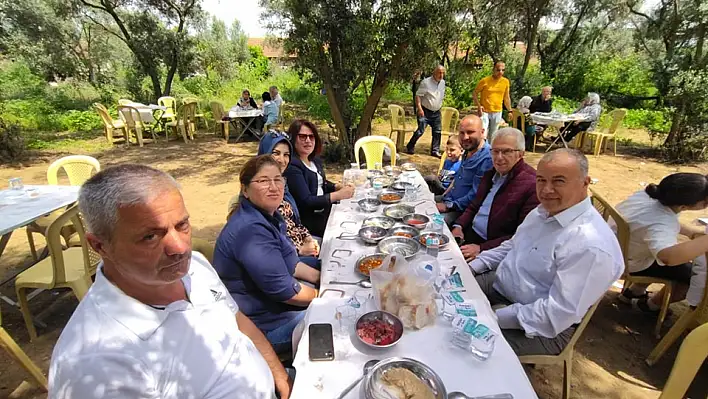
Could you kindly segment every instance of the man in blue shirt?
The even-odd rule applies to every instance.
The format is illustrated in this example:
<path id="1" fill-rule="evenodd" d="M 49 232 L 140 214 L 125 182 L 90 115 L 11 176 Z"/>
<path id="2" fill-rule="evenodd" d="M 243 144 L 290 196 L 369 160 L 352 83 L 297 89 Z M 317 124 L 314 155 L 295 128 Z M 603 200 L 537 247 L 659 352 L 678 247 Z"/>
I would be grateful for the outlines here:
<path id="1" fill-rule="evenodd" d="M 493 165 L 489 146 L 483 138 L 484 130 L 481 119 L 476 115 L 469 115 L 462 119 L 459 129 L 459 143 L 465 151 L 462 163 L 452 184 L 441 197 L 436 197 L 437 208 L 439 212 L 444 214 L 446 223 L 450 226 L 475 198 L 482 177 L 486 171 L 492 169 Z"/>

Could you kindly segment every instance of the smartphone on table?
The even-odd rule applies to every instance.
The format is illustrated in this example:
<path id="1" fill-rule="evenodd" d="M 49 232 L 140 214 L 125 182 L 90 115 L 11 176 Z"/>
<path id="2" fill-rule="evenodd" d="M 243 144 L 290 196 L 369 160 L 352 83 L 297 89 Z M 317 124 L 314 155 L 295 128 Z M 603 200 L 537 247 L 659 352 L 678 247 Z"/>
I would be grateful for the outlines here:
<path id="1" fill-rule="evenodd" d="M 309 325 L 309 357 L 311 361 L 329 361 L 334 360 L 333 333 L 332 325 L 327 323 L 317 323 Z"/>

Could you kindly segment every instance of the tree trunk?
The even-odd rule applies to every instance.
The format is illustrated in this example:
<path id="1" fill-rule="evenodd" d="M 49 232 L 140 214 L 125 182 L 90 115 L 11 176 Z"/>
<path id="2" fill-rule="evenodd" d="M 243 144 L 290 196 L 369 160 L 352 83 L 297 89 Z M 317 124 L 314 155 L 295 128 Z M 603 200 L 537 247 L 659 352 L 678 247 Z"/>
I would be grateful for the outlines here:
<path id="1" fill-rule="evenodd" d="M 162 95 L 161 84 L 158 73 L 157 72 L 154 68 L 150 68 L 149 70 L 148 68 L 148 74 L 151 80 L 153 88 L 154 101 L 157 102 L 157 101 Z"/>
<path id="2" fill-rule="evenodd" d="M 680 144 L 680 131 L 682 127 L 682 123 L 684 114 L 684 106 L 682 103 L 675 111 L 672 117 L 672 122 L 671 126 L 670 131 L 664 143 L 664 146 L 669 148 Z"/>
<path id="3" fill-rule="evenodd" d="M 530 22 L 530 27 L 525 39 L 526 47 L 524 60 L 521 71 L 519 73 L 517 78 L 519 85 L 523 84 L 524 78 L 529 65 L 533 47 L 535 42 L 538 35 L 538 29 L 540 21 L 540 15 L 543 15 L 540 8 L 534 16 L 534 20 Z M 547 3 L 548 2 L 544 2 L 542 6 L 544 8 Z"/>
<path id="4" fill-rule="evenodd" d="M 367 98 L 362 115 L 357 128 L 356 138 L 358 139 L 367 135 L 370 133 L 370 125 L 380 100 L 383 95 L 386 85 L 386 80 L 382 80 L 376 79 L 372 86 L 372 90 L 370 95 Z"/>

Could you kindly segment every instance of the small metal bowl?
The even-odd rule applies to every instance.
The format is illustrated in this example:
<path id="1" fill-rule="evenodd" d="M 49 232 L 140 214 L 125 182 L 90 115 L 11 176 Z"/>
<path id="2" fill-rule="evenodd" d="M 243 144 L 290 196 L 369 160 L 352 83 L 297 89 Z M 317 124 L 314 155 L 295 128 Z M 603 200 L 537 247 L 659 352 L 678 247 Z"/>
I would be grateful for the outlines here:
<path id="1" fill-rule="evenodd" d="M 388 236 L 392 236 L 408 238 L 415 238 L 419 236 L 419 230 L 409 226 L 396 226 L 388 230 Z"/>
<path id="2" fill-rule="evenodd" d="M 387 229 L 381 227 L 375 226 L 364 226 L 359 230 L 358 235 L 361 240 L 368 244 L 376 244 L 382 240 L 383 238 L 387 236 Z"/>
<path id="3" fill-rule="evenodd" d="M 374 169 L 371 169 L 367 170 L 368 174 L 368 178 L 371 179 L 376 178 L 374 177 L 379 177 L 384 175 L 384 172 L 381 170 Z"/>
<path id="4" fill-rule="evenodd" d="M 383 190 L 378 196 L 378 198 L 382 203 L 387 204 L 394 204 L 398 203 L 403 200 L 403 195 L 400 191 L 392 190 Z"/>
<path id="5" fill-rule="evenodd" d="M 391 189 L 403 192 L 405 192 L 406 188 L 409 187 L 415 187 L 415 185 L 409 182 L 401 181 L 397 181 L 393 183 L 390 186 Z"/>
<path id="6" fill-rule="evenodd" d="M 356 335 L 363 344 L 371 348 L 380 349 L 390 348 L 396 345 L 400 340 L 403 334 L 404 329 L 403 324 L 398 317 L 385 311 L 375 310 L 360 316 L 355 325 L 356 331 Z M 358 332 L 359 329 L 366 321 L 381 320 L 393 326 L 394 334 L 394 340 L 391 344 L 380 345 L 372 344 L 367 342 L 362 339 Z"/>
<path id="7" fill-rule="evenodd" d="M 363 379 L 362 386 L 363 394 L 366 399 L 375 399 L 379 398 L 379 391 L 383 383 L 381 380 L 385 371 L 395 368 L 404 368 L 409 370 L 419 378 L 426 385 L 432 390 L 435 399 L 445 399 L 449 396 L 439 375 L 428 366 L 421 362 L 413 359 L 407 358 L 395 357 L 382 360 L 376 364 Z"/>
<path id="8" fill-rule="evenodd" d="M 422 247 L 427 248 L 426 242 L 428 237 L 437 236 L 439 240 L 439 249 L 445 248 L 449 244 L 450 240 L 445 234 L 441 234 L 436 232 L 424 232 L 419 235 L 418 240 Z"/>
<path id="9" fill-rule="evenodd" d="M 403 217 L 413 213 L 415 213 L 415 207 L 410 205 L 402 204 L 397 204 L 393 205 L 386 206 L 383 210 L 384 215 L 400 221 L 404 218 Z"/>
<path id="10" fill-rule="evenodd" d="M 402 218 L 403 223 L 420 230 L 424 229 L 430 221 L 429 217 L 425 215 L 412 213 L 412 214 L 407 215 Z"/>
<path id="11" fill-rule="evenodd" d="M 365 198 L 358 201 L 357 203 L 360 209 L 364 212 L 370 213 L 378 211 L 382 204 L 380 200 L 373 198 Z"/>
<path id="12" fill-rule="evenodd" d="M 396 221 L 395 219 L 385 216 L 374 216 L 364 220 L 362 226 L 376 226 L 381 227 L 388 230 L 395 225 Z"/>
<path id="13" fill-rule="evenodd" d="M 355 270 L 361 275 L 366 277 L 370 277 L 370 271 L 362 270 L 362 264 L 369 260 L 379 260 L 383 261 L 387 255 L 382 253 L 374 253 L 376 254 L 367 255 L 360 257 L 357 261 L 355 265 Z M 373 267 L 371 270 L 378 269 Z"/>
<path id="14" fill-rule="evenodd" d="M 413 163 L 405 163 L 401 165 L 401 169 L 404 171 L 416 171 L 416 165 Z"/>
<path id="15" fill-rule="evenodd" d="M 407 259 L 414 257 L 420 250 L 420 245 L 416 239 L 396 236 L 390 236 L 380 240 L 377 247 L 379 252 L 392 255 L 399 255 L 403 256 Z"/>

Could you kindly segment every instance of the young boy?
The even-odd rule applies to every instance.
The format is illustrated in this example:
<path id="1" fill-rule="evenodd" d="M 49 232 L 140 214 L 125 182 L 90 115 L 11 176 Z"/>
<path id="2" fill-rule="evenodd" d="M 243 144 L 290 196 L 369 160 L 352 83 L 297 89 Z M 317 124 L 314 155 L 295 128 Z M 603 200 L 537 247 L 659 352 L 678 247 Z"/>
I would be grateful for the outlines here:
<path id="1" fill-rule="evenodd" d="M 444 162 L 443 166 L 438 176 L 431 175 L 424 178 L 427 183 L 431 192 L 436 195 L 442 195 L 448 188 L 454 179 L 455 175 L 461 164 L 461 160 L 462 148 L 458 140 L 458 135 L 452 135 L 447 139 L 446 149 L 447 157 Z"/>

